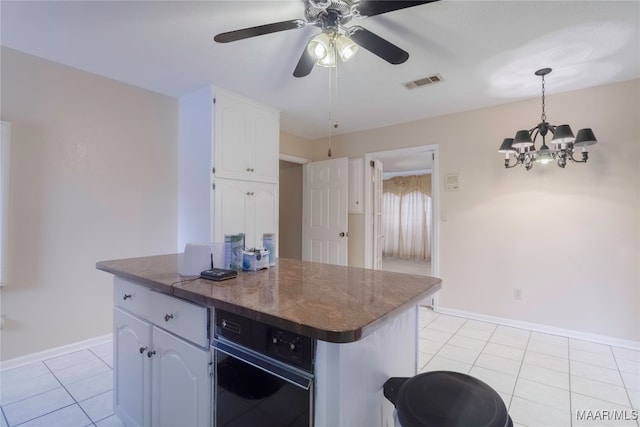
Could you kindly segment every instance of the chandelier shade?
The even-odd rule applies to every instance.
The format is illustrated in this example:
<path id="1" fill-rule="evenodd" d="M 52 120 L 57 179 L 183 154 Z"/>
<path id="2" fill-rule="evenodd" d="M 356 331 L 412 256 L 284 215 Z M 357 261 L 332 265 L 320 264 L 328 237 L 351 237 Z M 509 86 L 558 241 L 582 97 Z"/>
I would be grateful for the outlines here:
<path id="1" fill-rule="evenodd" d="M 561 125 L 557 126 L 554 132 L 554 136 L 551 142 L 556 145 L 568 143 L 572 143 L 575 138 L 573 133 L 569 125 Z"/>
<path id="2" fill-rule="evenodd" d="M 524 148 L 529 147 L 534 145 L 530 135 L 529 131 L 525 130 L 518 130 L 513 141 L 512 147 L 517 148 Z"/>
<path id="3" fill-rule="evenodd" d="M 579 130 L 577 135 L 575 139 L 574 146 L 584 147 L 598 143 L 597 142 L 596 138 L 591 128 L 585 128 L 580 130 Z"/>
<path id="4" fill-rule="evenodd" d="M 512 146 L 514 139 L 512 138 L 505 138 L 503 142 L 498 151 L 502 153 L 515 153 L 516 151 Z"/>
<path id="5" fill-rule="evenodd" d="M 504 168 L 512 168 L 519 165 L 524 165 L 526 170 L 531 170 L 534 161 L 544 165 L 555 160 L 560 168 L 564 168 L 568 161 L 579 163 L 586 163 L 588 159 L 588 152 L 587 147 L 598 142 L 591 128 L 580 129 L 575 137 L 569 125 L 565 124 L 556 126 L 547 122 L 545 111 L 545 76 L 552 72 L 552 68 L 543 68 L 536 71 L 535 75 L 540 76 L 542 83 L 542 112 L 539 123 L 529 130 L 518 130 L 514 138 L 505 138 L 497 151 L 505 154 Z M 574 154 L 575 147 L 582 147 L 581 159 L 575 159 Z M 553 136 L 550 142 L 553 148 L 549 148 L 546 143 L 546 138 L 549 131 Z M 535 144 L 539 135 L 542 140 L 542 145 L 537 150 Z M 511 163 L 512 153 L 514 157 L 515 163 Z"/>

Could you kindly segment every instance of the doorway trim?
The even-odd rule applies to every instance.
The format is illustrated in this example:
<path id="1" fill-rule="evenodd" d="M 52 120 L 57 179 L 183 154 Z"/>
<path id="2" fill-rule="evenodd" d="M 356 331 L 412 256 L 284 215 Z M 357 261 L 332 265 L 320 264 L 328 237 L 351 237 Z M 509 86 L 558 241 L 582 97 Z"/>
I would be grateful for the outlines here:
<path id="1" fill-rule="evenodd" d="M 373 245 L 373 224 L 372 217 L 373 213 L 372 182 L 372 177 L 371 167 L 367 167 L 371 161 L 377 158 L 381 159 L 384 166 L 384 157 L 393 156 L 400 156 L 404 155 L 409 156 L 427 151 L 431 151 L 433 155 L 432 180 L 432 227 L 431 252 L 431 275 L 439 278 L 440 262 L 440 232 L 439 228 L 440 196 L 439 159 L 439 148 L 438 144 L 431 144 L 404 148 L 366 153 L 364 157 L 365 163 L 365 168 L 364 181 L 365 185 L 364 194 L 364 204 L 365 226 L 364 241 L 365 253 L 364 262 L 365 268 L 373 268 L 373 255 L 372 251 Z M 433 299 L 434 310 L 437 307 L 438 297 L 437 292 Z"/>

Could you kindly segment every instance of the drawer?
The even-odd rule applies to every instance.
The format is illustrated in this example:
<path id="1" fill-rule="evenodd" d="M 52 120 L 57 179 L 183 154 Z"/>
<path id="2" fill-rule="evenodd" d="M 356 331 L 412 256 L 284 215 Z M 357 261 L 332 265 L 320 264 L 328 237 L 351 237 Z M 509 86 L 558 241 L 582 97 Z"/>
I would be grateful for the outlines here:
<path id="1" fill-rule="evenodd" d="M 147 287 L 133 283 L 116 276 L 114 279 L 114 305 L 124 309 L 143 318 L 147 318 L 148 308 L 149 290 Z"/>
<path id="2" fill-rule="evenodd" d="M 197 305 L 180 299 L 156 292 L 150 291 L 148 319 L 154 324 L 178 336 L 203 347 L 208 347 L 209 343 L 208 324 L 208 311 L 207 307 Z"/>

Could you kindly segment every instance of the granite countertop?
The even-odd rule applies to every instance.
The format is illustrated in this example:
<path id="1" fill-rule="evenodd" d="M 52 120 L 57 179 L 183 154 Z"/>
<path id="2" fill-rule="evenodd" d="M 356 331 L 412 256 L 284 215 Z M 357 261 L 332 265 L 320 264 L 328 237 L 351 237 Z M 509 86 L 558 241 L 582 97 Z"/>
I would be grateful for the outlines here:
<path id="1" fill-rule="evenodd" d="M 395 315 L 418 303 L 441 288 L 441 279 L 432 277 L 324 264 L 281 258 L 275 267 L 255 272 L 241 272 L 236 279 L 217 282 L 177 274 L 178 259 L 182 254 L 165 255 L 98 262 L 95 268 L 147 286 L 155 290 L 203 305 L 225 310 L 284 329 L 325 341 L 337 343 L 345 343 L 359 340 Z"/>

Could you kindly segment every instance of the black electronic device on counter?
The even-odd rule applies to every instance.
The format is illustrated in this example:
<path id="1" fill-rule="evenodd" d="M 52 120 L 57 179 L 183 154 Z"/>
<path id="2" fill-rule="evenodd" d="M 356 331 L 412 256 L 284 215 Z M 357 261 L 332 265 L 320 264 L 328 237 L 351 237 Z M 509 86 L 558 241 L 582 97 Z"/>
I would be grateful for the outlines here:
<path id="1" fill-rule="evenodd" d="M 201 272 L 200 277 L 204 279 L 216 281 L 221 281 L 236 278 L 238 274 L 235 270 L 229 270 L 223 269 L 214 268 L 206 270 Z"/>

